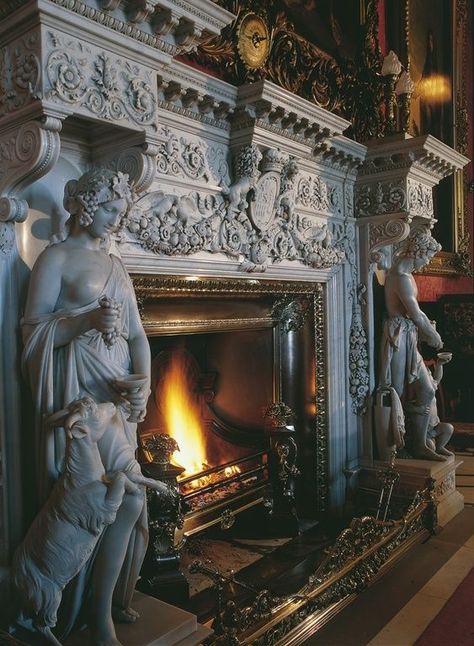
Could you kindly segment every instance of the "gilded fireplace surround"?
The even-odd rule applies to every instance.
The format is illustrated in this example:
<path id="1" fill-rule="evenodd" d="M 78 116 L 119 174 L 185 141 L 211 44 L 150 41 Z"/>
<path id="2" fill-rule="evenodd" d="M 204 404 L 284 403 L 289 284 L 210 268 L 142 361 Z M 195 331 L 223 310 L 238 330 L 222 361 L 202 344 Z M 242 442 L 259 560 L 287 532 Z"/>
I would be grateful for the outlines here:
<path id="1" fill-rule="evenodd" d="M 326 327 L 324 309 L 325 290 L 323 284 L 318 282 L 286 281 L 278 280 L 210 278 L 135 274 L 132 277 L 145 330 L 148 336 L 155 336 L 168 333 L 172 329 L 174 333 L 189 334 L 203 331 L 224 330 L 236 330 L 258 325 L 275 326 L 278 322 L 283 333 L 297 330 L 303 323 L 303 318 L 311 316 L 314 323 L 314 358 L 316 386 L 314 397 L 314 421 L 313 434 L 315 462 L 315 483 L 314 492 L 317 512 L 324 512 L 327 507 L 328 486 L 329 478 L 326 382 Z M 207 318 L 190 320 L 180 320 L 174 317 L 165 321 L 153 316 L 151 306 L 159 306 L 160 298 L 175 296 L 194 298 L 209 296 L 218 298 L 219 296 L 254 297 L 274 295 L 276 305 L 271 314 L 259 319 L 241 319 L 237 318 L 213 320 Z M 303 299 L 307 308 L 303 313 L 297 308 L 298 299 Z"/>

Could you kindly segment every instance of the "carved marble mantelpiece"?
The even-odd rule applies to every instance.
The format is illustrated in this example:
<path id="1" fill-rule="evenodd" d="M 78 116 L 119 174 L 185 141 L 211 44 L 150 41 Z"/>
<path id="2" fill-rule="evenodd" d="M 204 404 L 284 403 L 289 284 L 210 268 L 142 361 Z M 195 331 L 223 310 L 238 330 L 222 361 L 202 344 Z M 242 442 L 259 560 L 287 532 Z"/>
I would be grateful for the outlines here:
<path id="1" fill-rule="evenodd" d="M 129 270 L 151 274 L 260 279 L 322 283 L 321 295 L 330 325 L 320 333 L 325 336 L 327 373 L 321 390 L 328 396 L 325 421 L 328 444 L 330 488 L 329 507 L 340 512 L 345 502 L 347 472 L 355 472 L 360 461 L 360 424 L 356 415 L 365 409 L 369 385 L 367 338 L 363 316 L 366 288 L 360 278 L 354 190 L 367 148 L 342 135 L 350 123 L 266 81 L 236 88 L 172 58 L 207 33 L 216 33 L 234 17 L 210 1 L 167 0 L 130 3 L 111 0 L 39 0 L 35 3 L 12 0 L 0 9 L 1 54 L 4 65 L 1 80 L 4 99 L 0 101 L 0 186 L 7 201 L 1 201 L 0 250 L 9 249 L 9 265 L 0 265 L 11 336 L 17 334 L 23 279 L 15 269 L 24 262 L 30 267 L 50 234 L 61 228 L 64 214 L 61 191 L 65 181 L 100 162 L 128 173 L 134 183 L 135 203 L 115 245 Z M 18 342 L 4 355 L 3 374 L 15 376 L 10 382 L 19 393 Z M 7 393 L 14 406 L 1 413 L 14 437 L 20 437 L 19 403 Z M 6 509 L 15 509 L 17 484 L 9 475 L 2 493 Z M 5 455 L 5 469 L 12 473 L 20 455 L 18 445 Z M 3 528 L 6 545 L 15 540 L 15 531 Z M 20 245 L 20 258 L 15 239 L 15 227 Z"/>
<path id="2" fill-rule="evenodd" d="M 123 45 L 126 49 L 144 50 L 149 48 L 155 51 L 158 60 L 165 61 L 178 54 L 194 48 L 203 38 L 220 34 L 221 30 L 236 17 L 210 0 L 182 0 L 178 2 L 165 0 L 41 0 L 37 3 L 43 21 L 48 15 L 57 22 L 69 22 L 73 24 L 76 33 L 89 34 L 112 39 L 119 43 L 125 38 Z M 24 0 L 9 0 L 0 6 L 0 20 L 10 18 L 13 25 L 22 10 L 23 21 L 27 18 L 29 9 L 36 14 L 36 7 L 26 6 L 37 4 Z M 6 19 L 4 25 L 11 24 Z"/>

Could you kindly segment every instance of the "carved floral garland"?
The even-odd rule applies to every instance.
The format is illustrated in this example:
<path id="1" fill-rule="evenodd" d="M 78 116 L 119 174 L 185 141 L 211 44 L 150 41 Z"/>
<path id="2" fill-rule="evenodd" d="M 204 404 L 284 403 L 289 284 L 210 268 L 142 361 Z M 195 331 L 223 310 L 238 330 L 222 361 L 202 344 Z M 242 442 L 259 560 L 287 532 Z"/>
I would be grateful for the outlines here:
<path id="1" fill-rule="evenodd" d="M 296 190 L 299 172 L 296 162 L 275 149 L 267 150 L 263 156 L 255 145 L 243 147 L 236 161 L 237 180 L 227 189 L 223 189 L 221 193 L 204 195 L 196 191 L 180 196 L 159 191 L 150 193 L 139 199 L 129 214 L 126 225 L 127 236 L 146 250 L 157 254 L 172 255 L 187 255 L 202 251 L 226 253 L 231 258 L 242 259 L 241 271 L 265 271 L 268 265 L 286 260 L 297 260 L 315 268 L 329 268 L 344 262 L 345 256 L 343 240 L 334 241 L 329 227 L 297 212 L 298 195 Z M 262 159 L 262 172 L 258 167 Z M 198 162 L 196 168 L 204 168 Z"/>

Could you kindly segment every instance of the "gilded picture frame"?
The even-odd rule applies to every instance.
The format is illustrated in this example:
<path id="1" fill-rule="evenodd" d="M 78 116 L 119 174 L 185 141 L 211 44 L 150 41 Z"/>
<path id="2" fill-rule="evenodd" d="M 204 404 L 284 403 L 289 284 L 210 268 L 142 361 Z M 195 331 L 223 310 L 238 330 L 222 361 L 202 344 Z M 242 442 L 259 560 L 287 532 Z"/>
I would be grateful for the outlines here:
<path id="1" fill-rule="evenodd" d="M 411 134 L 432 134 L 463 154 L 467 154 L 468 136 L 467 99 L 464 82 L 468 75 L 466 45 L 468 22 L 468 0 L 395 0 L 387 5 L 386 23 L 387 47 L 398 53 L 403 64 L 408 67 L 416 88 L 412 99 L 411 112 Z M 444 180 L 435 191 L 435 217 L 439 220 L 432 233 L 443 246 L 443 251 L 437 254 L 423 273 L 452 276 L 472 275 L 472 260 L 470 252 L 470 239 L 466 222 L 467 178 L 466 171 L 459 170 L 451 177 Z M 438 72 L 442 82 L 446 82 L 448 93 L 444 104 L 432 105 L 431 125 L 423 113 L 420 85 L 433 70 Z M 451 216 L 446 222 L 446 213 Z M 430 51 L 433 57 L 430 61 Z"/>

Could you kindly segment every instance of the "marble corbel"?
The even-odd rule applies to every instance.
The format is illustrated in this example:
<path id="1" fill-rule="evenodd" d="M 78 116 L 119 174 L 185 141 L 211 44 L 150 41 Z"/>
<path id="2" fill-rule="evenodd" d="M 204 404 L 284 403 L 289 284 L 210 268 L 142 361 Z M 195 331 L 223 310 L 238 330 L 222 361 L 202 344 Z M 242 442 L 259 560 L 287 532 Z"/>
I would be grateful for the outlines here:
<path id="1" fill-rule="evenodd" d="M 147 191 L 151 185 L 155 177 L 157 170 L 157 156 L 159 149 L 158 145 L 156 141 L 146 141 L 138 144 L 133 136 L 128 139 L 124 138 L 119 143 L 115 142 L 107 146 L 103 145 L 100 149 L 101 154 L 93 156 L 97 162 L 113 170 L 122 172 L 127 174 L 134 194 L 139 195 Z"/>
<path id="2" fill-rule="evenodd" d="M 7 564 L 12 547 L 17 543 L 22 533 L 22 484 L 20 478 L 20 455 L 21 415 L 19 361 L 19 340 L 18 325 L 21 309 L 20 296 L 27 272 L 19 256 L 16 241 L 15 224 L 24 221 L 28 214 L 28 204 L 21 196 L 21 191 L 46 174 L 53 168 L 59 156 L 61 121 L 58 117 L 46 116 L 40 119 L 29 121 L 20 126 L 5 128 L 0 135 L 0 304 L 2 335 L 5 341 L 0 362 L 0 445 L 3 475 L 0 494 L 5 511 L 0 520 L 0 564 Z M 8 523 L 3 524 L 7 517 Z"/>

